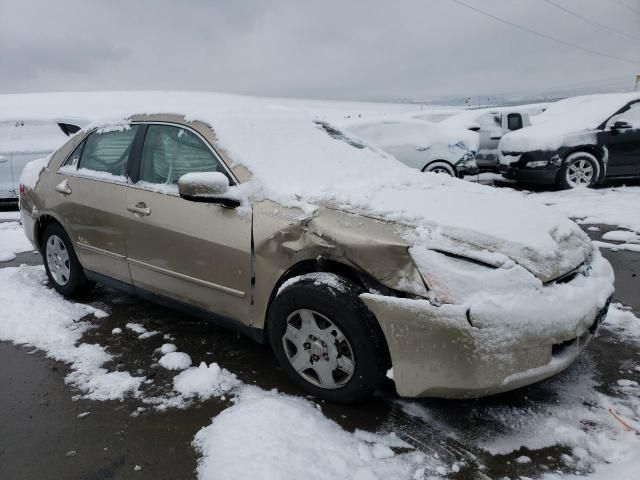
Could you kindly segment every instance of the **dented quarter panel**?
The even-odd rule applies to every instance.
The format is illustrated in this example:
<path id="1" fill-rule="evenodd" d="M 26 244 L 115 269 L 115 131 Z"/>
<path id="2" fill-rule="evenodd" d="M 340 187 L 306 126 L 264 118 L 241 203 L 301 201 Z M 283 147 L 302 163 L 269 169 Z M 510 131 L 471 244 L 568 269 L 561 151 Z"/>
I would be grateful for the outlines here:
<path id="1" fill-rule="evenodd" d="M 421 277 L 407 251 L 409 245 L 393 224 L 336 210 L 320 207 L 311 215 L 305 214 L 301 209 L 284 207 L 271 201 L 264 201 L 254 204 L 254 228 L 255 280 L 254 299 L 255 305 L 254 326 L 262 327 L 265 320 L 269 300 L 283 274 L 294 265 L 305 260 L 315 260 L 319 257 L 341 263 L 373 277 L 385 287 L 426 296 L 426 291 Z"/>

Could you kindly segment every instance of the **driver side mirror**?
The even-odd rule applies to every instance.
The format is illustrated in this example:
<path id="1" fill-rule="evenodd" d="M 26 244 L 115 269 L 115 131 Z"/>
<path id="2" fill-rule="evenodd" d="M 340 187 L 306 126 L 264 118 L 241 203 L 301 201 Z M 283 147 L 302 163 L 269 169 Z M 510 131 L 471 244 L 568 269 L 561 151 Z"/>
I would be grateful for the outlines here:
<path id="1" fill-rule="evenodd" d="M 631 128 L 631 126 L 628 122 L 624 121 L 617 121 L 612 125 L 611 129 L 615 130 L 626 129 Z"/>
<path id="2" fill-rule="evenodd" d="M 225 175 L 219 172 L 200 172 L 196 173 L 188 173 L 180 177 L 178 181 L 178 191 L 180 196 L 185 199 L 191 201 L 220 204 L 225 207 L 232 208 L 238 207 L 241 203 L 236 199 L 229 195 L 229 180 Z"/>

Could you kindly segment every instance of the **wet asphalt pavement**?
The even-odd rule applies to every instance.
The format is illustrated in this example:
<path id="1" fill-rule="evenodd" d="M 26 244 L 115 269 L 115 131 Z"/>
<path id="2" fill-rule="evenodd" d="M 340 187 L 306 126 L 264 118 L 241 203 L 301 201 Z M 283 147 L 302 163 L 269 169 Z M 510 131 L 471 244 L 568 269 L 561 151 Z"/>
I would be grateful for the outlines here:
<path id="1" fill-rule="evenodd" d="M 40 479 L 195 479 L 196 454 L 190 443 L 198 430 L 210 423 L 212 417 L 230 405 L 229 399 L 211 399 L 184 410 L 134 412 L 143 405 L 138 399 L 103 402 L 73 399 L 75 392 L 63 382 L 68 370 L 66 365 L 46 358 L 42 352 L 0 341 L 0 480 Z M 566 449 L 557 446 L 531 452 L 523 449 L 504 456 L 493 456 L 471 445 L 488 432 L 500 433 L 500 426 L 492 412 L 497 409 L 526 407 L 531 402 L 555 402 L 562 383 L 575 381 L 585 366 L 595 369 L 601 379 L 607 379 L 600 388 L 604 391 L 620 376 L 621 365 L 638 359 L 637 350 L 621 344 L 605 331 L 574 366 L 553 379 L 509 393 L 474 401 L 417 400 L 408 402 L 414 407 L 427 409 L 439 424 L 456 425 L 457 434 L 441 430 L 432 423 L 407 415 L 390 382 L 371 399 L 357 406 L 322 405 L 323 412 L 348 430 L 393 430 L 422 450 L 436 453 L 447 461 L 466 459 L 466 464 L 455 478 L 497 478 L 520 475 L 535 476 L 550 470 L 568 468 L 559 459 Z M 244 382 L 297 395 L 302 393 L 289 383 L 266 346 L 257 345 L 248 339 L 154 304 L 98 286 L 83 301 L 110 312 L 110 316 L 95 322 L 96 327 L 85 334 L 84 341 L 105 345 L 114 356 L 114 361 L 105 367 L 144 375 L 155 380 L 144 394 L 154 394 L 170 388 L 172 374 L 154 364 L 158 357 L 153 351 L 167 341 L 163 335 L 168 335 L 180 350 L 188 353 L 196 364 L 214 361 L 234 373 Z M 640 254 L 602 249 L 616 271 L 616 299 L 640 314 Z M 117 337 L 111 334 L 113 327 L 122 327 L 129 321 L 141 323 L 149 330 L 159 330 L 161 334 L 142 341 L 129 329 Z M 40 264 L 40 255 L 27 253 L 10 262 L 0 264 L 0 268 L 22 264 Z M 533 462 L 523 465 L 513 461 L 519 455 L 528 455 Z M 601 232 L 587 231 L 595 239 L 612 227 L 603 227 Z M 638 372 L 624 376 L 640 381 Z M 87 417 L 77 418 L 81 412 L 91 412 Z"/>

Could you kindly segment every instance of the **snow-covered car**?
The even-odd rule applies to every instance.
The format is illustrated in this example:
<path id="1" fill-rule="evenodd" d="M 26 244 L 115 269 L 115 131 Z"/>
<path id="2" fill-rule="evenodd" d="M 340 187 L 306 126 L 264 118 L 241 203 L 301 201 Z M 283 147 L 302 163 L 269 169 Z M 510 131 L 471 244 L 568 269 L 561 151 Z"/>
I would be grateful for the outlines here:
<path id="1" fill-rule="evenodd" d="M 495 108 L 483 108 L 463 110 L 441 121 L 441 125 L 456 128 L 463 128 L 479 133 L 479 147 L 476 157 L 476 161 L 480 169 L 487 171 L 498 170 L 498 150 L 499 140 L 507 133 L 521 129 L 530 125 L 528 110 L 523 107 L 497 107 Z"/>
<path id="2" fill-rule="evenodd" d="M 509 390 L 544 379 L 566 368 L 588 343 L 606 314 L 613 289 L 613 271 L 576 223 L 527 197 L 442 175 L 420 175 L 394 159 L 314 121 L 306 112 L 281 108 L 275 100 L 208 94 L 135 94 L 101 108 L 110 121 L 76 135 L 49 159 L 29 163 L 21 179 L 21 220 L 26 235 L 42 254 L 50 285 L 65 296 L 74 296 L 99 281 L 239 330 L 260 342 L 269 342 L 285 373 L 306 392 L 330 401 L 354 402 L 376 389 L 388 374 L 401 396 L 476 397 Z M 177 113 L 132 115 L 136 112 L 172 111 Z"/>
<path id="3" fill-rule="evenodd" d="M 340 130 L 347 132 L 356 137 L 374 145 L 406 165 L 424 172 L 441 173 L 460 178 L 466 175 L 476 175 L 479 171 L 475 158 L 478 147 L 478 135 L 474 132 L 458 128 L 453 128 L 422 120 L 402 118 L 395 119 L 373 120 L 343 122 L 337 125 Z"/>
<path id="4" fill-rule="evenodd" d="M 47 120 L 36 119 L 8 120 L 0 121 L 0 202 L 18 202 L 18 181 L 25 165 L 32 160 L 45 156 L 51 153 L 67 141 L 69 136 L 75 133 L 88 122 L 73 118 L 62 118 Z"/>
<path id="5" fill-rule="evenodd" d="M 506 178 L 526 183 L 555 185 L 562 188 L 572 188 L 578 186 L 597 186 L 607 179 L 615 179 L 640 177 L 640 92 L 623 94 L 602 94 L 569 98 L 553 104 L 542 114 L 537 117 L 536 123 L 532 126 L 507 135 L 500 141 L 500 171 Z"/>

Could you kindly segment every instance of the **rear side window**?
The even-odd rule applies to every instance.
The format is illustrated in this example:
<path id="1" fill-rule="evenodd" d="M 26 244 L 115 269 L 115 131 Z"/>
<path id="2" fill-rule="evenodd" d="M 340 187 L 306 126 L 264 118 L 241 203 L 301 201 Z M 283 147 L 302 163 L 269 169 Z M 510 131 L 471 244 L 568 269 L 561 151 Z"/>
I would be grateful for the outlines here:
<path id="1" fill-rule="evenodd" d="M 143 147 L 140 171 L 140 181 L 158 184 L 177 184 L 179 178 L 184 174 L 196 172 L 220 172 L 229 177 L 223 166 L 208 146 L 197 136 L 191 132 L 181 127 L 165 125 L 149 125 Z"/>
<path id="2" fill-rule="evenodd" d="M 103 132 L 97 131 L 90 134 L 85 141 L 81 153 L 79 164 L 79 169 L 86 169 L 98 172 L 103 172 L 117 176 L 121 176 L 125 175 L 126 170 L 133 143 L 138 127 L 137 125 L 133 125 L 123 131 L 111 131 Z"/>
<path id="3" fill-rule="evenodd" d="M 507 117 L 507 128 L 512 131 L 517 130 L 522 128 L 523 126 L 522 116 L 520 114 L 516 113 L 510 113 Z"/>

